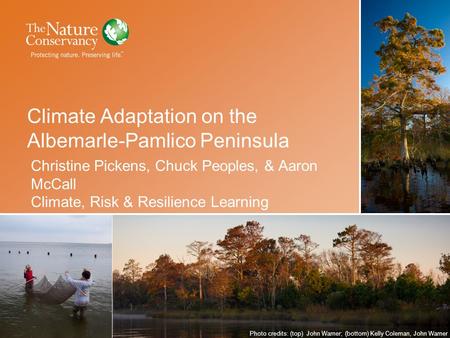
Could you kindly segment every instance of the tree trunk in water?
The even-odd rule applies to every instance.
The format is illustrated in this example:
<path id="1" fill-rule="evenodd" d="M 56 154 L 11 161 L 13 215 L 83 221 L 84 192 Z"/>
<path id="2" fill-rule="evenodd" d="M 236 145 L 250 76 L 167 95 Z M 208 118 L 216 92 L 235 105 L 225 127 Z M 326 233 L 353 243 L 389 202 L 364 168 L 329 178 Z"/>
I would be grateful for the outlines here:
<path id="1" fill-rule="evenodd" d="M 402 197 L 403 211 L 404 213 L 410 212 L 409 209 L 409 204 L 410 184 L 410 176 L 409 172 L 405 173 L 402 169 L 401 175 L 402 181 L 402 187 L 403 199 Z"/>
<path id="2" fill-rule="evenodd" d="M 401 149 L 400 153 L 401 155 L 401 159 L 404 161 L 408 161 L 410 160 L 408 148 L 407 134 L 406 131 L 406 118 L 404 114 L 400 114 L 400 118 L 401 138 Z"/>

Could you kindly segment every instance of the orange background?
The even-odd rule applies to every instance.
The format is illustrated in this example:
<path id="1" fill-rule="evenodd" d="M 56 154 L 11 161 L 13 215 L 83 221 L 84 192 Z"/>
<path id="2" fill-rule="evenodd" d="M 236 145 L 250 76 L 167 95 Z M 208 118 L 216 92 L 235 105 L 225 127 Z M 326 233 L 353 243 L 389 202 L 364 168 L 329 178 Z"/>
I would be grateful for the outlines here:
<path id="1" fill-rule="evenodd" d="M 173 195 L 177 197 L 205 197 L 213 194 L 219 197 L 252 197 L 270 198 L 270 212 L 358 212 L 358 0 L 272 1 L 181 1 L 138 1 L 118 3 L 106 1 L 68 3 L 62 2 L 6 2 L 2 11 L 2 21 L 7 29 L 2 40 L 2 80 L 0 188 L 2 192 L 0 198 L 1 212 L 51 212 L 55 209 L 31 209 L 31 177 L 30 160 L 35 159 L 50 159 L 88 161 L 95 159 L 134 161 L 162 159 L 182 160 L 197 159 L 256 161 L 260 171 L 259 175 L 243 174 L 229 176 L 213 174 L 76 174 L 80 188 L 72 196 L 84 198 L 91 194 L 115 195 L 140 194 L 156 196 Z M 274 131 L 290 136 L 289 150 L 218 150 L 214 151 L 88 150 L 27 150 L 26 144 L 32 131 L 48 131 L 54 134 L 100 134 L 98 127 L 31 126 L 25 117 L 30 107 L 49 107 L 55 111 L 88 110 L 102 112 L 105 107 L 135 111 L 149 109 L 158 110 L 170 107 L 182 111 L 226 111 L 234 107 L 258 113 L 258 121 L 255 126 L 239 127 L 227 125 L 208 129 L 217 134 L 270 134 Z M 123 59 L 59 59 L 31 59 L 30 51 L 79 52 L 90 48 L 31 47 L 24 44 L 27 22 L 59 21 L 63 23 L 97 25 L 100 30 L 107 18 L 119 17 L 127 22 L 130 30 L 129 40 L 121 47 L 107 46 L 100 34 L 95 52 L 124 50 Z M 314 174 L 287 173 L 262 173 L 264 159 L 319 162 L 319 172 Z M 183 210 L 89 209 L 82 210 L 56 210 L 62 212 L 233 212 L 258 210 Z M 192 129 L 184 127 L 169 128 L 176 132 L 193 133 Z M 110 128 L 109 132 L 124 133 L 124 128 Z M 142 134 L 150 134 L 153 128 L 141 129 Z M 68 194 L 51 192 L 52 197 Z M 71 176 L 52 174 L 47 177 Z"/>

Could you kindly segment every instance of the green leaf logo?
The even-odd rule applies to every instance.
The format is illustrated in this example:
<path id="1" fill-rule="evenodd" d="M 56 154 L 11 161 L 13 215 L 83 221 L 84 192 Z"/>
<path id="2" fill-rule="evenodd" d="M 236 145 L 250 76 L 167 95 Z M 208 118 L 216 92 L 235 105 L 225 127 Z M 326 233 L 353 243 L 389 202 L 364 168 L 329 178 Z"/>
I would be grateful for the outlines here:
<path id="1" fill-rule="evenodd" d="M 125 21 L 117 18 L 114 18 L 107 21 L 103 27 L 102 32 L 103 37 L 106 42 L 111 45 L 122 45 L 128 39 L 129 33 L 128 26 Z"/>

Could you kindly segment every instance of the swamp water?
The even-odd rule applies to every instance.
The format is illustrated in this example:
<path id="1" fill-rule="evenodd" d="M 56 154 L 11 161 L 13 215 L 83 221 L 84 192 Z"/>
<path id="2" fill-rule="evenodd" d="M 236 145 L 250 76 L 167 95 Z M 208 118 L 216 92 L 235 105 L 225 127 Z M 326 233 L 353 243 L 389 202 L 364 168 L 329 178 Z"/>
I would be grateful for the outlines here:
<path id="1" fill-rule="evenodd" d="M 450 168 L 434 168 L 428 164 L 426 166 L 426 174 L 420 170 L 414 168 L 407 170 L 401 169 L 395 170 L 388 168 L 383 168 L 379 171 L 373 172 L 362 170 L 361 185 L 361 211 L 364 213 L 446 213 L 450 212 Z"/>

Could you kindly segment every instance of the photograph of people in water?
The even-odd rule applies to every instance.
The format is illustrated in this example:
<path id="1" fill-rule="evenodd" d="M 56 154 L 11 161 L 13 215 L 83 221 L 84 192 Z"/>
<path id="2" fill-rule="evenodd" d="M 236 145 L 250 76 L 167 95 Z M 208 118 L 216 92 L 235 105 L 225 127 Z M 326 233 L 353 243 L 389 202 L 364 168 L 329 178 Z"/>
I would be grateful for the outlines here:
<path id="1" fill-rule="evenodd" d="M 450 49 L 447 45 L 450 34 L 450 2 L 443 0 L 380 1 L 362 0 L 361 5 L 361 186 L 361 210 L 367 213 L 393 212 L 398 213 L 435 213 L 450 212 L 450 74 L 448 70 L 450 63 Z"/>
<path id="2" fill-rule="evenodd" d="M 0 215 L 0 337 L 78 337 L 83 338 L 98 337 L 110 338 L 112 333 L 111 327 L 112 305 L 111 271 L 112 261 L 112 216 L 54 215 Z"/>

